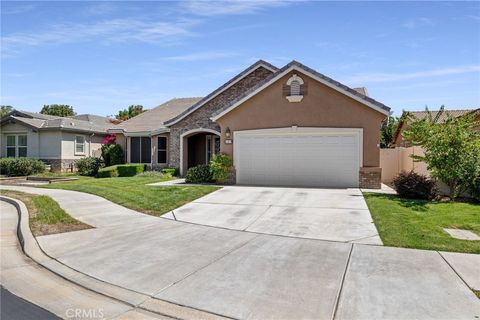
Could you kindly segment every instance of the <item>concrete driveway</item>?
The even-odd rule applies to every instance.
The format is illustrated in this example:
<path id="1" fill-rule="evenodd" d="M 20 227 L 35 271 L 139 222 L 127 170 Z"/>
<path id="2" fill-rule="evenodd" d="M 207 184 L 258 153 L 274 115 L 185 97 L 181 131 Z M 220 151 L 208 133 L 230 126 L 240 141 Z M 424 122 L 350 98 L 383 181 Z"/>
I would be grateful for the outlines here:
<path id="1" fill-rule="evenodd" d="M 313 239 L 382 245 L 381 241 L 367 206 L 360 190 L 355 188 L 347 189 L 289 188 L 228 186 L 177 209 L 163 217 L 196 224 L 246 231 L 264 234 Z"/>

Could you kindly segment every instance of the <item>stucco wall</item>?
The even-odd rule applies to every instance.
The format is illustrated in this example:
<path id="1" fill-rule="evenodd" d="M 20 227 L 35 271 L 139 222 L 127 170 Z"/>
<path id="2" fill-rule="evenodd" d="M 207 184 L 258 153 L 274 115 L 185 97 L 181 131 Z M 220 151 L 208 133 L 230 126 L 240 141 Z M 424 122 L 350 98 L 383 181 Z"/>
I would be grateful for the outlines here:
<path id="1" fill-rule="evenodd" d="M 1 157 L 6 157 L 6 144 L 7 140 L 6 135 L 27 135 L 27 156 L 36 158 L 39 154 L 38 133 L 34 131 L 30 128 L 17 123 L 9 123 L 11 124 L 6 124 L 0 127 L 1 136 L 0 141 Z"/>
<path id="2" fill-rule="evenodd" d="M 227 126 L 232 132 L 240 130 L 289 127 L 293 126 L 304 127 L 363 128 L 363 167 L 379 167 L 379 157 L 380 125 L 385 116 L 353 99 L 346 96 L 296 71 L 280 79 L 218 120 L 222 130 L 221 151 L 233 156 L 233 144 L 225 144 L 224 135 Z M 307 84 L 309 90 L 300 103 L 290 103 L 282 94 L 283 86 L 293 73 L 299 74 Z"/>
<path id="3" fill-rule="evenodd" d="M 260 67 L 242 79 L 197 110 L 180 121 L 170 127 L 169 162 L 169 166 L 174 167 L 180 167 L 180 138 L 182 134 L 194 129 L 205 128 L 220 132 L 220 128 L 217 123 L 211 121 L 210 118 L 213 113 L 223 107 L 254 86 L 260 81 L 269 76 L 272 72 L 262 67 Z"/>
<path id="4" fill-rule="evenodd" d="M 67 132 L 63 131 L 65 132 L 61 132 L 62 141 L 61 156 L 62 159 L 79 159 L 88 156 L 95 156 L 99 157 L 101 154 L 100 150 L 103 140 L 107 135 L 92 135 L 87 133 L 85 134 L 81 133 Z M 85 152 L 82 154 L 75 154 L 75 138 L 77 135 L 85 137 Z"/>

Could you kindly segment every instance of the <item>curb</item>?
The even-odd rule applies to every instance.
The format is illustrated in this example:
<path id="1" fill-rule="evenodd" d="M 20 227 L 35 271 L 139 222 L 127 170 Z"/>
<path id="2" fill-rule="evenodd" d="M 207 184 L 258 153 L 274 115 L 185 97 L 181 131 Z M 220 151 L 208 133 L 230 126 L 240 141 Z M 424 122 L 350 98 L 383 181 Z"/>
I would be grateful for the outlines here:
<path id="1" fill-rule="evenodd" d="M 154 313 L 160 315 L 178 319 L 202 319 L 209 320 L 232 319 L 224 316 L 158 299 L 152 296 L 134 291 L 102 281 L 72 268 L 66 265 L 44 252 L 31 232 L 29 225 L 29 215 L 27 207 L 22 201 L 12 198 L 6 196 L 0 195 L 0 200 L 16 206 L 19 218 L 19 222 L 17 228 L 17 235 L 24 254 L 43 267 L 64 279 L 79 286 L 133 307 Z"/>

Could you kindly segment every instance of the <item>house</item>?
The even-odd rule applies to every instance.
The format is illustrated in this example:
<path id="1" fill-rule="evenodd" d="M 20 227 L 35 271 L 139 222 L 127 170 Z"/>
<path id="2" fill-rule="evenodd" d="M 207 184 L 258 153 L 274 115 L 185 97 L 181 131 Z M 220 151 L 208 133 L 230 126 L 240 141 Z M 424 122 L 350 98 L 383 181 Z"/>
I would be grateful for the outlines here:
<path id="1" fill-rule="evenodd" d="M 401 133 L 408 128 L 407 115 L 410 115 L 419 120 L 424 119 L 428 116 L 428 111 L 403 111 L 399 124 L 394 134 L 393 141 L 393 147 L 409 147 L 410 145 L 404 139 Z M 476 117 L 480 122 L 480 109 L 459 109 L 457 110 L 446 110 L 441 114 L 437 120 L 438 123 L 442 123 L 446 121 L 449 117 L 459 117 L 464 116 L 468 114 L 477 113 Z M 432 118 L 435 119 L 440 111 L 430 111 Z"/>
<path id="2" fill-rule="evenodd" d="M 87 114 L 70 117 L 61 117 L 14 110 L 0 119 L 0 129 L 1 135 L 0 139 L 1 157 L 27 157 L 39 159 L 50 165 L 53 171 L 62 171 L 71 169 L 75 160 L 88 156 L 100 156 L 100 150 L 103 139 L 107 136 L 107 130 L 113 126 L 108 118 Z"/>
<path id="3" fill-rule="evenodd" d="M 260 60 L 203 98 L 176 98 L 122 123 L 108 131 L 117 135 L 117 141 L 127 150 L 126 159 L 128 163 L 144 163 L 154 167 L 177 167 L 183 175 L 188 168 L 209 162 L 215 154 L 222 152 L 231 156 L 235 162 L 231 179 L 238 184 L 260 185 L 345 187 L 380 187 L 381 173 L 379 158 L 380 124 L 390 111 L 387 106 L 367 96 L 364 88 L 352 89 L 296 61 L 292 61 L 280 69 L 267 62 Z"/>

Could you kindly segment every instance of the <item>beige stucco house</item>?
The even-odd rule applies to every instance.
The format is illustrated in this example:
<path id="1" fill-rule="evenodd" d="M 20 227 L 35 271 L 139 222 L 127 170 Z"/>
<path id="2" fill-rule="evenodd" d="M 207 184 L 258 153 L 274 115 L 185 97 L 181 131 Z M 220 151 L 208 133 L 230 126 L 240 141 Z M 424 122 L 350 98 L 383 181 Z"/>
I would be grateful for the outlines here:
<path id="1" fill-rule="evenodd" d="M 53 171 L 63 171 L 72 169 L 75 160 L 88 156 L 100 156 L 101 145 L 107 134 L 107 130 L 113 126 L 107 118 L 88 114 L 74 116 L 70 118 L 46 115 L 37 113 L 15 110 L 0 119 L 0 141 L 1 157 L 27 157 L 40 159 L 50 165 Z"/>
<path id="2" fill-rule="evenodd" d="M 280 69 L 264 61 L 258 61 L 204 98 L 176 98 L 108 130 L 117 134 L 117 141 L 126 149 L 126 161 L 130 163 L 144 163 L 154 167 L 177 167 L 183 175 L 188 168 L 209 162 L 213 155 L 223 151 L 234 159 L 233 181 L 240 184 L 257 185 L 345 187 L 380 187 L 381 175 L 379 156 L 380 124 L 390 111 L 387 106 L 367 96 L 364 88 L 352 89 L 294 60 Z"/>

